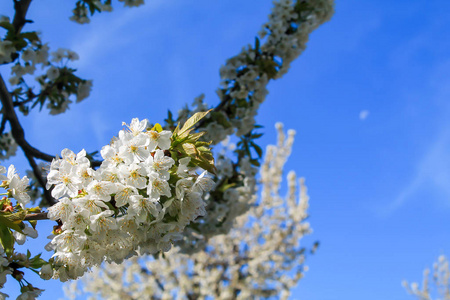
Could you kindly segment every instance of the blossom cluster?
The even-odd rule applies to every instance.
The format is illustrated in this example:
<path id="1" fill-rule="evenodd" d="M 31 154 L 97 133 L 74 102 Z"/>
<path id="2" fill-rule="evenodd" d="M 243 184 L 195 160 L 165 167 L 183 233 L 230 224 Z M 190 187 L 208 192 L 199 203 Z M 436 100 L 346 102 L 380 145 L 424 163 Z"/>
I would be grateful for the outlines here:
<path id="1" fill-rule="evenodd" d="M 1 160 L 5 160 L 15 155 L 17 148 L 17 144 L 12 135 L 11 132 L 8 132 L 0 134 L 0 158 Z"/>
<path id="2" fill-rule="evenodd" d="M 0 186 L 1 187 L 7 190 L 7 196 L 15 199 L 19 205 L 23 208 L 30 202 L 30 197 L 27 192 L 29 188 L 29 179 L 27 176 L 23 176 L 22 178 L 18 175 L 14 165 L 10 165 L 7 171 L 4 166 L 0 166 L 0 179 L 2 183 Z M 7 175 L 2 175 L 5 173 Z"/>
<path id="3" fill-rule="evenodd" d="M 133 119 L 130 125 L 120 131 L 110 144 L 103 147 L 101 153 L 104 160 L 96 171 L 92 168 L 84 150 L 76 154 L 67 148 L 61 152 L 62 158 L 53 160 L 48 177 L 48 188 L 52 187 L 52 196 L 60 200 L 57 204 L 49 208 L 48 217 L 60 223 L 59 227 L 55 229 L 52 239 L 47 248 L 55 251 L 53 258 L 54 277 L 63 281 L 81 276 L 91 267 L 106 261 L 120 263 L 126 258 L 138 254 L 153 254 L 159 251 L 168 251 L 173 241 L 180 239 L 185 226 L 198 217 L 205 214 L 205 204 L 202 195 L 212 189 L 214 182 L 207 176 L 206 171 L 197 176 L 195 165 L 190 162 L 191 158 L 178 153 L 175 158 L 170 157 L 175 153 L 172 148 L 172 132 L 165 130 L 150 129 L 147 120 Z"/>
<path id="4" fill-rule="evenodd" d="M 306 221 L 309 198 L 303 180 L 298 181 L 294 172 L 288 174 L 288 191 L 286 196 L 282 196 L 280 192 L 284 166 L 291 151 L 294 135 L 292 130 L 285 137 L 282 126 L 277 124 L 279 141 L 277 146 L 268 146 L 266 156 L 260 173 L 262 192 L 261 196 L 246 213 L 238 218 L 238 223 L 227 235 L 217 235 L 208 240 L 199 251 L 187 255 L 178 248 L 173 248 L 164 259 L 155 259 L 148 257 L 144 259 L 135 257 L 120 265 L 108 264 L 86 275 L 81 282 L 66 285 L 67 292 L 66 296 L 73 299 L 82 289 L 86 293 L 106 299 L 122 299 L 126 297 L 137 299 L 246 299 L 278 297 L 285 300 L 289 295 L 289 291 L 303 275 L 307 268 L 304 264 L 304 249 L 299 243 L 304 235 L 311 231 L 310 226 Z"/>

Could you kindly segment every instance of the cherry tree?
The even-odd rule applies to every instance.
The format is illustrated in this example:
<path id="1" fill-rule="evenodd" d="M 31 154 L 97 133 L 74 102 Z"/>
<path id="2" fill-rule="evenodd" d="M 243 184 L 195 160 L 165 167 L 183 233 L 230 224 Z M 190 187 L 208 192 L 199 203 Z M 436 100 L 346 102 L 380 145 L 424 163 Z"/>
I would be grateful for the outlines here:
<path id="1" fill-rule="evenodd" d="M 284 161 L 290 151 L 290 144 L 279 143 L 279 149 L 270 151 L 265 162 L 261 167 L 262 149 L 256 141 L 261 135 L 255 117 L 268 92 L 267 83 L 282 77 L 289 69 L 290 63 L 302 53 L 311 32 L 330 18 L 333 12 L 333 0 L 277 0 L 268 19 L 252 44 L 246 46 L 220 68 L 221 86 L 217 91 L 219 102 L 216 106 L 207 105 L 203 97 L 196 98 L 192 106 L 181 109 L 175 117 L 171 111 L 163 121 L 133 119 L 123 123 L 124 128 L 99 153 L 82 151 L 75 153 L 69 149 L 62 149 L 59 155 L 44 153 L 28 142 L 19 117 L 38 107 L 52 115 L 64 113 L 74 101 L 78 102 L 88 98 L 94 82 L 80 78 L 69 64 L 80 57 L 69 49 L 52 50 L 36 31 L 24 31 L 29 21 L 26 16 L 32 0 L 13 0 L 15 16 L 2 16 L 0 20 L 3 36 L 0 41 L 0 63 L 10 66 L 11 75 L 7 83 L 0 75 L 0 98 L 2 105 L 0 131 L 1 158 L 6 159 L 14 155 L 17 148 L 22 150 L 32 170 L 27 176 L 20 176 L 13 165 L 0 168 L 4 197 L 0 200 L 1 286 L 10 276 L 18 281 L 21 287 L 21 299 L 36 298 L 42 291 L 27 281 L 22 270 L 27 269 L 40 274 L 41 278 L 65 281 L 78 278 L 103 262 L 122 264 L 126 258 L 144 255 L 160 256 L 169 266 L 185 254 L 194 263 L 206 254 L 205 249 L 223 241 L 234 241 L 235 235 L 246 236 L 250 247 L 258 247 L 252 239 L 258 236 L 269 237 L 276 232 L 263 227 L 275 220 L 285 222 L 286 236 L 277 242 L 283 250 L 277 255 L 274 245 L 261 246 L 273 262 L 287 258 L 289 271 L 294 261 L 302 261 L 304 253 L 287 242 L 288 237 L 301 236 L 309 230 L 303 222 L 307 203 L 305 191 L 299 205 L 295 200 L 295 175 L 289 175 L 290 193 L 279 209 L 267 199 L 280 199 L 278 192 Z M 50 239 L 44 250 L 55 252 L 48 262 L 32 252 L 18 253 L 15 244 L 25 244 L 26 237 L 37 238 L 36 225 L 38 221 L 55 223 Z M 98 13 L 112 11 L 112 0 L 80 0 L 75 3 L 72 20 L 79 23 L 86 23 Z M 249 259 L 246 274 L 257 272 L 251 266 L 266 268 L 269 275 L 260 279 L 277 276 L 268 266 Z M 287 291 L 300 275 L 296 279 L 280 280 L 267 295 L 277 291 Z M 220 143 L 232 135 L 239 139 L 234 149 L 226 151 Z M 257 175 L 260 165 L 263 187 L 263 197 L 257 202 Z M 118 0 L 126 6 L 140 6 L 143 0 Z M 262 224 L 251 219 L 265 216 L 265 212 L 272 216 Z M 223 269 L 236 268 L 240 263 L 227 262 Z M 249 224 L 259 226 L 259 231 L 248 231 Z M 150 275 L 157 266 L 153 264 L 146 269 Z M 172 287 L 178 282 L 167 279 L 167 285 Z M 192 286 L 192 294 L 199 295 L 198 287 Z M 241 287 L 238 295 L 252 292 Z M 290 209 L 296 208 L 299 214 L 292 216 Z M 285 213 L 283 220 L 279 210 Z M 156 284 L 163 278 L 155 278 Z"/>

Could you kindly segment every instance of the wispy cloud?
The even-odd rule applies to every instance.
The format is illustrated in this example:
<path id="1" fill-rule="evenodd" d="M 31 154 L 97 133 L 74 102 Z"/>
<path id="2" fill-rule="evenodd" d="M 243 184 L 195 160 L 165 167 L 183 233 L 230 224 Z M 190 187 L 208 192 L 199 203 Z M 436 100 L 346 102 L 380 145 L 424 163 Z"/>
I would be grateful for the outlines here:
<path id="1" fill-rule="evenodd" d="M 421 192 L 430 192 L 435 195 L 443 195 L 442 198 L 450 200 L 450 117 L 450 104 L 448 100 L 450 99 L 450 76 L 450 60 L 442 60 L 432 71 L 428 81 L 430 89 L 421 89 L 420 92 L 429 92 L 427 101 L 430 105 L 439 107 L 440 114 L 433 117 L 439 119 L 436 137 L 425 152 L 422 158 L 417 161 L 415 171 L 409 182 L 405 185 L 394 199 L 386 208 L 384 212 L 386 215 L 390 214 L 405 205 L 407 201 L 411 199 Z"/>
<path id="2" fill-rule="evenodd" d="M 111 12 L 117 15 L 108 22 L 103 22 L 95 24 L 91 24 L 90 31 L 84 31 L 73 38 L 71 49 L 78 53 L 81 59 L 78 63 L 79 67 L 89 66 L 99 57 L 104 55 L 105 49 L 109 49 L 124 45 L 130 45 L 130 42 L 137 36 L 120 34 L 119 31 L 132 21 L 140 18 L 147 17 L 152 14 L 157 13 L 158 9 L 165 5 L 165 1 L 156 0 L 137 8 L 129 8 L 123 13 Z"/>
<path id="3" fill-rule="evenodd" d="M 389 214 L 402 207 L 408 200 L 412 198 L 418 193 L 422 191 L 432 190 L 441 193 L 450 200 L 450 126 L 444 128 L 437 138 L 435 142 L 431 145 L 426 153 L 418 163 L 414 175 L 408 184 L 406 184 L 395 198 L 387 207 L 384 213 Z"/>

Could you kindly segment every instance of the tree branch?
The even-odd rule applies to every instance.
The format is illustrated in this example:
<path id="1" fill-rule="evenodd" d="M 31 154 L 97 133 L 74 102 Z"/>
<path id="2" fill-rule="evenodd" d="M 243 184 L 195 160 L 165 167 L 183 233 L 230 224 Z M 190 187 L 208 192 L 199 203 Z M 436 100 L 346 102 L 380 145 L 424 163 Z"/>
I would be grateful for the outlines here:
<path id="1" fill-rule="evenodd" d="M 48 212 L 43 212 L 41 213 L 36 213 L 25 215 L 27 216 L 23 219 L 26 220 L 30 221 L 33 220 L 49 220 L 47 213 Z"/>
<path id="2" fill-rule="evenodd" d="M 6 118 L 4 114 L 3 113 L 0 127 L 0 135 L 2 135 L 5 129 L 7 119 Z"/>
<path id="3" fill-rule="evenodd" d="M 11 131 L 14 138 L 17 144 L 22 148 L 24 152 L 29 154 L 36 158 L 51 162 L 55 156 L 44 153 L 33 147 L 26 141 L 24 135 L 24 131 L 21 125 L 15 112 L 11 96 L 6 86 L 2 76 L 0 74 L 0 100 L 3 106 L 2 112 L 4 117 L 9 121 L 11 127 Z"/>
<path id="4" fill-rule="evenodd" d="M 20 33 L 23 27 L 27 22 L 31 22 L 25 18 L 30 4 L 32 0 L 12 0 L 14 1 L 14 5 L 15 13 L 12 24 L 14 26 L 16 34 Z"/>
<path id="5" fill-rule="evenodd" d="M 42 178 L 42 174 L 39 168 L 34 159 L 35 158 L 42 159 L 51 162 L 55 156 L 48 155 L 31 146 L 25 139 L 24 131 L 18 119 L 16 112 L 15 112 L 11 96 L 6 86 L 2 76 L 0 74 L 0 100 L 3 106 L 2 110 L 4 119 L 5 118 L 8 120 L 11 127 L 11 132 L 13 137 L 16 142 L 22 149 L 29 163 L 38 182 L 44 191 L 44 195 L 48 203 L 52 205 L 56 203 L 56 200 L 51 196 L 49 191 L 46 188 L 46 181 Z"/>

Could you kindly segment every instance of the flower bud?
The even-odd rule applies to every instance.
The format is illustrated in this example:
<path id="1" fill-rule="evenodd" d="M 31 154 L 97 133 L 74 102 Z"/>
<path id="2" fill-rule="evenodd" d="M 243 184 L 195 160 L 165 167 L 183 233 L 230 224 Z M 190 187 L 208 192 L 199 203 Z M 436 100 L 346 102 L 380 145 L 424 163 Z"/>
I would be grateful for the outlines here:
<path id="1" fill-rule="evenodd" d="M 15 269 L 12 274 L 12 277 L 19 281 L 21 281 L 22 280 L 24 276 L 24 272 L 20 271 L 16 269 Z"/>
<path id="2" fill-rule="evenodd" d="M 53 272 L 52 265 L 50 264 L 45 264 L 45 265 L 41 267 L 41 269 L 39 273 L 40 277 L 45 280 L 49 280 L 53 276 Z"/>

